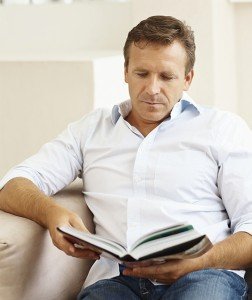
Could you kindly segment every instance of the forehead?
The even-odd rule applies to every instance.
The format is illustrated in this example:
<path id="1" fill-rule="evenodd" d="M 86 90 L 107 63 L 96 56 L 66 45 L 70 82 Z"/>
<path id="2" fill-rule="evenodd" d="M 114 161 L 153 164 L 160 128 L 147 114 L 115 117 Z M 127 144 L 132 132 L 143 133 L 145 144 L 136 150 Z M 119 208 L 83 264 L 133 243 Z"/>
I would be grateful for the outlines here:
<path id="1" fill-rule="evenodd" d="M 131 68 L 148 68 L 146 69 L 153 68 L 185 68 L 186 62 L 186 52 L 182 45 L 179 42 L 175 41 L 170 45 L 166 45 L 148 44 L 143 43 L 138 45 L 131 43 L 129 50 L 129 63 L 128 67 Z"/>

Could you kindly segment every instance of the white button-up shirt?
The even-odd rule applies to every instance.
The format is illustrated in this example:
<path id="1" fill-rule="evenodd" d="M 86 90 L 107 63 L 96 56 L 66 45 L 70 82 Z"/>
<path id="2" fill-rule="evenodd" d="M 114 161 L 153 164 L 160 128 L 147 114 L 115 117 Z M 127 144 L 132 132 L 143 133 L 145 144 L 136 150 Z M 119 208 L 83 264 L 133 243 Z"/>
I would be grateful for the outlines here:
<path id="1" fill-rule="evenodd" d="M 22 176 L 31 179 L 46 195 L 52 195 L 70 183 L 78 176 L 83 178 L 83 193 L 88 206 L 93 213 L 97 234 L 114 240 L 127 247 L 144 234 L 156 229 L 179 222 L 189 222 L 198 231 L 207 234 L 213 243 L 223 240 L 231 234 L 240 231 L 245 231 L 252 234 L 252 135 L 250 130 L 242 119 L 231 113 L 196 105 L 185 92 L 182 98 L 174 107 L 169 117 L 145 137 L 124 119 L 131 109 L 131 101 L 126 101 L 113 108 L 112 113 L 103 109 L 96 110 L 75 123 L 71 123 L 65 131 L 54 140 L 44 145 L 38 153 L 9 171 L 0 183 L 0 189 L 11 178 Z M 119 274 L 117 263 L 101 257 L 93 266 L 86 281 L 86 286 L 100 279 L 109 278 Z M 244 271 L 236 271 L 239 275 L 243 276 Z"/>

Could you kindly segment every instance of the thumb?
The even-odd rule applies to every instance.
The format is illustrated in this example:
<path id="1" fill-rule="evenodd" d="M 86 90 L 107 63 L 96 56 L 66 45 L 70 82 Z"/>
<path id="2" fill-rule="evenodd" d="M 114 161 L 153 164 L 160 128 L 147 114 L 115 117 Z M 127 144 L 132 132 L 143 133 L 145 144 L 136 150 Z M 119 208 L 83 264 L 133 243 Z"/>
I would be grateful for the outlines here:
<path id="1" fill-rule="evenodd" d="M 72 218 L 70 221 L 70 225 L 77 229 L 77 230 L 89 232 L 88 230 L 81 219 L 82 218 Z"/>

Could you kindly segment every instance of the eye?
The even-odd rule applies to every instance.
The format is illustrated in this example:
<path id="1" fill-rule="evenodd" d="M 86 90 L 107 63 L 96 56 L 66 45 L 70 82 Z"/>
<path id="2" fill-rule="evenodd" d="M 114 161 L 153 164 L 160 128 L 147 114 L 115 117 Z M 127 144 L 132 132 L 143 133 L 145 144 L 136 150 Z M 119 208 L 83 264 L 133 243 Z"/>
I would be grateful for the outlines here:
<path id="1" fill-rule="evenodd" d="M 141 78 L 147 77 L 147 73 L 136 73 L 137 76 Z"/>
<path id="2" fill-rule="evenodd" d="M 170 80 L 174 79 L 174 77 L 165 75 L 161 75 L 162 80 L 166 81 L 170 81 Z"/>

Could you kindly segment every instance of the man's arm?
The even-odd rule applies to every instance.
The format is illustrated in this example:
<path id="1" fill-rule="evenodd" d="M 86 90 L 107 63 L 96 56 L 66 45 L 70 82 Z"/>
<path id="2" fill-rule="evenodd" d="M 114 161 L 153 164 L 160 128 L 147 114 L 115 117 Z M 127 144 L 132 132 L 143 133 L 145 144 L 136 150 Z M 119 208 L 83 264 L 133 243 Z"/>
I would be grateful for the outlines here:
<path id="1" fill-rule="evenodd" d="M 75 227 L 77 229 L 87 231 L 80 217 L 76 214 L 57 204 L 52 198 L 47 196 L 37 188 L 37 186 L 27 179 L 21 177 L 15 178 L 9 181 L 0 192 L 0 210 L 23 217 L 30 219 L 36 222 L 49 230 L 54 245 L 67 254 L 75 257 L 97 259 L 99 258 L 98 254 L 92 251 L 77 249 L 63 237 L 63 235 L 57 231 L 56 227 L 63 225 L 67 225 Z"/>
<path id="2" fill-rule="evenodd" d="M 171 284 L 181 277 L 191 272 L 203 269 L 215 268 L 218 269 L 230 269 L 237 270 L 246 268 L 252 266 L 252 236 L 245 232 L 238 232 L 224 240 L 216 244 L 207 252 L 201 256 L 193 259 L 171 260 L 163 264 L 146 267 L 136 267 L 132 269 L 125 269 L 124 272 L 125 275 L 148 278 L 161 283 Z"/>

